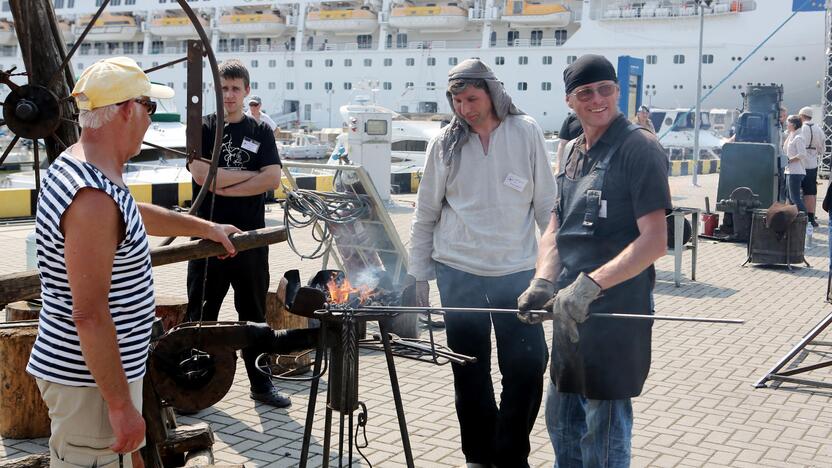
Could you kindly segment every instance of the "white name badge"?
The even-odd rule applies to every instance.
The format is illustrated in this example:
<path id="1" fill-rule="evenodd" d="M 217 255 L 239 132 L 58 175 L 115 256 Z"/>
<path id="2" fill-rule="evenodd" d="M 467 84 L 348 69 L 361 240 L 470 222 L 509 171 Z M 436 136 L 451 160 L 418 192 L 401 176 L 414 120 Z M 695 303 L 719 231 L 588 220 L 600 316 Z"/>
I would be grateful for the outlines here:
<path id="1" fill-rule="evenodd" d="M 257 153 L 258 149 L 259 149 L 260 143 L 245 136 L 241 145 L 242 149 L 249 151 L 253 153 Z"/>
<path id="2" fill-rule="evenodd" d="M 504 181 L 504 185 L 517 191 L 522 192 L 527 184 L 529 180 L 512 173 L 509 173 Z"/>
<path id="3" fill-rule="evenodd" d="M 607 218 L 607 200 L 601 200 L 600 203 L 599 213 L 598 214 L 599 218 Z"/>

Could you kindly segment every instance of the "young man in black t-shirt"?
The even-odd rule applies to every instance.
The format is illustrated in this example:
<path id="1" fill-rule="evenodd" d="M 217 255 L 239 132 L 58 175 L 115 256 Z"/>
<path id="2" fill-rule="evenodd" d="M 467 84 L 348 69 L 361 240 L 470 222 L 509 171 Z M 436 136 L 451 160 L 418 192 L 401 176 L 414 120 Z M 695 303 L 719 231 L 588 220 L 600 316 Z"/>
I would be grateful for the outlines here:
<path id="1" fill-rule="evenodd" d="M 281 176 L 281 166 L 272 130 L 265 124 L 243 114 L 244 101 L 250 90 L 249 72 L 239 61 L 231 59 L 220 65 L 220 78 L 223 94 L 225 120 L 216 186 L 199 207 L 198 216 L 215 222 L 231 224 L 243 230 L 251 230 L 265 227 L 264 216 L 265 193 L 279 187 Z M 241 252 L 234 257 L 221 260 L 214 258 L 207 260 L 197 260 L 189 262 L 187 279 L 189 302 L 188 316 L 191 321 L 215 321 L 229 287 L 233 287 L 235 305 L 240 320 L 263 323 L 265 319 L 265 301 L 269 283 L 268 260 L 268 246 Z M 255 368 L 256 351 L 252 349 L 243 349 L 242 354 L 251 385 L 251 398 L 276 407 L 290 406 L 290 398 L 279 393 L 268 377 Z M 198 193 L 205 181 L 209 167 L 207 163 L 196 160 L 188 165 L 193 177 L 193 194 Z M 216 115 L 209 115 L 203 119 L 202 140 L 203 149 L 212 148 L 216 130 Z"/>

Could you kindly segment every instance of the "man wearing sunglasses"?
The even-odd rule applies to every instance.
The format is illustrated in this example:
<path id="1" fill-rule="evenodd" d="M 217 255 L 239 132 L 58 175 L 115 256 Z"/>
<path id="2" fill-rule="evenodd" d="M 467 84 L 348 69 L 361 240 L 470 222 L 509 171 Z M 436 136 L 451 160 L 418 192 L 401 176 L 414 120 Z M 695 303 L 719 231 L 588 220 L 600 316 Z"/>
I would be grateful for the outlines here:
<path id="1" fill-rule="evenodd" d="M 275 122 L 262 110 L 262 100 L 259 96 L 253 95 L 249 97 L 248 107 L 248 111 L 246 111 L 246 115 L 255 119 L 259 123 L 265 123 L 273 132 L 277 126 Z"/>
<path id="2" fill-rule="evenodd" d="M 510 308 L 531 279 L 536 255 L 536 227 L 543 232 L 554 202 L 554 181 L 544 144 L 543 133 L 535 121 L 514 106 L 508 93 L 489 67 L 477 59 L 467 59 L 450 70 L 446 95 L 455 117 L 428 146 L 426 164 L 419 191 L 412 227 L 409 273 L 416 277 L 421 306 L 428 306 L 428 281 L 435 278 L 443 306 Z M 543 381 L 548 353 L 541 324 L 525 323 L 513 315 L 452 313 L 444 314 L 449 346 L 456 352 L 478 358 L 476 364 L 453 365 L 456 410 L 460 426 L 462 449 L 469 467 L 528 467 L 529 439 L 542 399 Z M 491 370 L 491 332 L 493 326 L 503 387 L 498 406 L 494 393 Z"/>
<path id="3" fill-rule="evenodd" d="M 548 227 L 540 241 L 536 272 L 528 289 L 517 299 L 520 310 L 545 309 L 552 313 L 554 331 L 550 369 L 551 377 L 546 406 L 546 422 L 559 467 L 629 467 L 633 413 L 630 399 L 640 394 L 650 366 L 651 328 L 650 321 L 598 319 L 590 316 L 608 313 L 652 315 L 655 274 L 653 262 L 666 253 L 665 210 L 671 208 L 666 156 L 654 134 L 628 121 L 617 107 L 620 92 L 614 67 L 603 56 L 584 55 L 564 70 L 567 105 L 578 115 L 585 133 L 570 142 L 565 151 L 565 163 L 558 176 L 558 197 Z"/>
<path id="4" fill-rule="evenodd" d="M 145 424 L 142 415 L 142 384 L 155 309 L 153 281 L 147 236 L 198 236 L 222 243 L 230 255 L 235 253 L 228 236 L 240 230 L 230 225 L 220 225 L 151 205 L 135 202 L 122 178 L 123 165 L 139 152 L 155 106 L 151 98 L 172 98 L 173 89 L 153 84 L 131 58 L 119 57 L 99 61 L 83 71 L 72 93 L 80 110 L 78 121 L 82 130 L 79 142 L 69 147 L 48 168 L 38 200 L 36 223 L 36 240 L 43 306 L 39 318 L 38 335 L 26 369 L 35 379 L 48 408 L 51 421 L 50 454 L 51 466 L 118 466 L 143 466 L 137 450 L 144 444 Z"/>

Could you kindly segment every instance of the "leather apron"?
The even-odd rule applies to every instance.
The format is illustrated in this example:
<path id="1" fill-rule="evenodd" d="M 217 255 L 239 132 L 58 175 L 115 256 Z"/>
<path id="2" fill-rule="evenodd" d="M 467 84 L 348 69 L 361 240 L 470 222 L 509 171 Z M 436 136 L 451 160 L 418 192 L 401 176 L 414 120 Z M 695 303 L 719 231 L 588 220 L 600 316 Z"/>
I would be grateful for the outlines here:
<path id="1" fill-rule="evenodd" d="M 625 177 L 623 173 L 610 169 L 610 162 L 623 141 L 639 127 L 632 124 L 621 129 L 618 136 L 607 140 L 615 142 L 587 175 L 570 179 L 564 170 L 557 175 L 558 193 L 556 208 L 559 224 L 557 243 L 562 269 L 556 285 L 562 290 L 575 280 L 580 272 L 590 273 L 616 256 L 639 235 L 631 199 L 626 190 L 608 191 L 610 185 L 606 179 Z M 552 351 L 551 378 L 560 392 L 577 393 L 591 399 L 607 400 L 629 398 L 640 394 L 650 368 L 651 335 L 652 321 L 591 318 L 578 326 L 580 341 L 576 344 L 555 338 Z M 655 280 L 655 273 L 652 266 L 629 280 L 605 291 L 590 306 L 590 313 L 652 314 L 652 291 Z M 568 151 L 567 158 L 577 157 L 577 151 Z"/>

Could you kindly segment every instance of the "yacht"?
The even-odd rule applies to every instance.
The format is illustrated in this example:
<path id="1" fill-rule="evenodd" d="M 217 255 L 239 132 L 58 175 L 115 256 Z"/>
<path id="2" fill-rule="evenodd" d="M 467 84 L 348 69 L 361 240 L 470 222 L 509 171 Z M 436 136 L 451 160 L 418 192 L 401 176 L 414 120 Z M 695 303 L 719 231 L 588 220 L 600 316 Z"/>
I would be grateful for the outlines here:
<path id="1" fill-rule="evenodd" d="M 492 67 L 519 107 L 534 117 L 545 131 L 556 131 L 567 114 L 561 71 L 584 53 L 600 53 L 615 63 L 621 55 L 643 59 L 644 67 L 641 102 L 652 108 L 690 108 L 696 103 L 697 65 L 702 64 L 703 109 L 741 107 L 741 93 L 748 83 L 783 83 L 785 104 L 791 110 L 821 102 L 825 65 L 823 2 L 809 1 L 807 10 L 791 17 L 793 7 L 801 2 L 784 0 L 714 0 L 704 11 L 703 56 L 698 57 L 699 17 L 693 0 L 275 0 L 203 0 L 188 3 L 198 14 L 219 60 L 238 58 L 250 69 L 252 93 L 260 95 L 272 115 L 306 128 L 340 127 L 337 103 L 349 102 L 355 85 L 367 79 L 378 82 L 375 102 L 402 114 L 416 112 L 451 113 L 444 90 L 448 70 L 467 57 L 479 57 Z M 148 68 L 184 57 L 186 39 L 193 37 L 176 2 L 160 0 L 113 0 L 71 61 L 77 73 L 96 60 L 113 55 L 129 55 Z M 100 0 L 53 0 L 58 20 L 73 25 L 64 40 L 71 44 L 96 11 Z M 0 69 L 23 68 L 21 54 L 8 32 L 13 30 L 11 12 L 0 10 Z M 179 108 L 184 107 L 186 74 L 182 63 L 152 73 L 151 79 L 175 87 Z M 214 84 L 206 77 L 205 112 L 212 112 Z"/>

